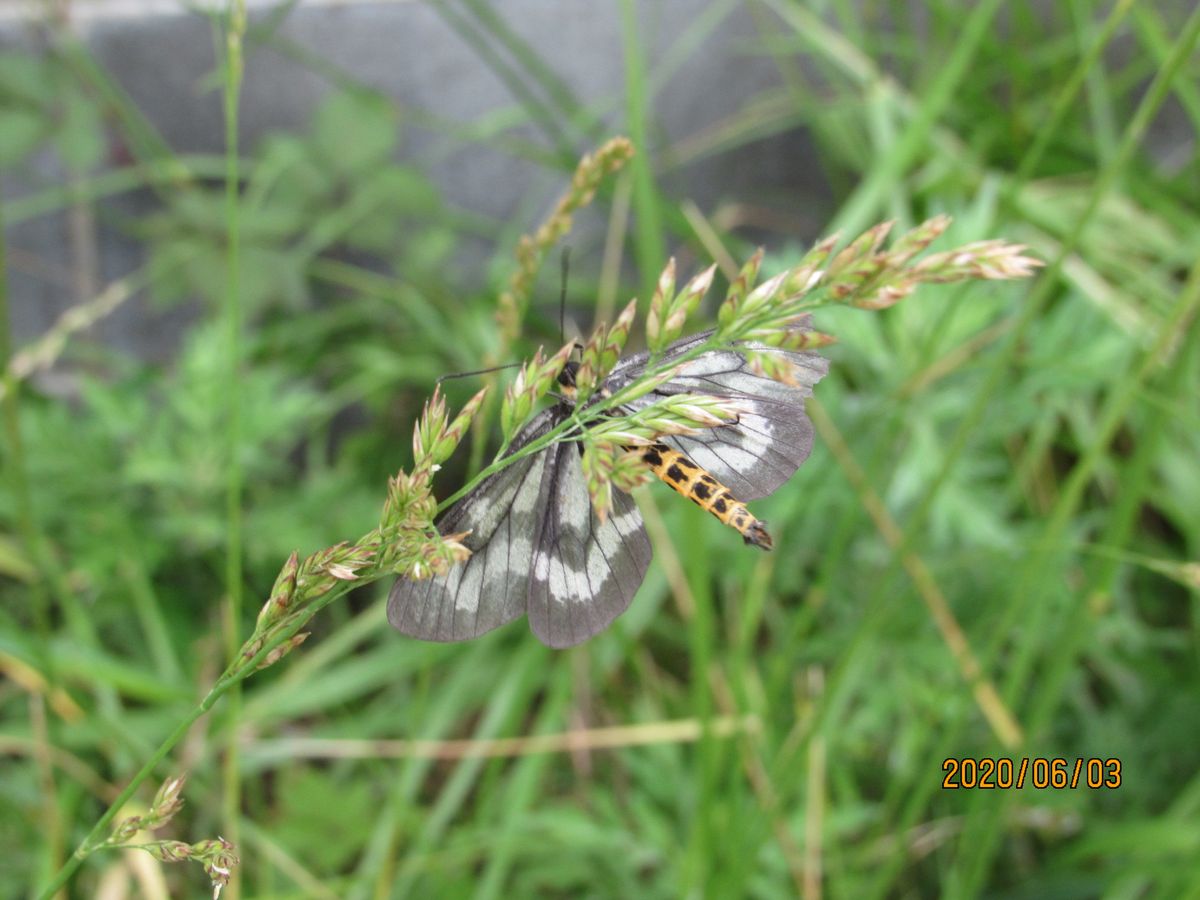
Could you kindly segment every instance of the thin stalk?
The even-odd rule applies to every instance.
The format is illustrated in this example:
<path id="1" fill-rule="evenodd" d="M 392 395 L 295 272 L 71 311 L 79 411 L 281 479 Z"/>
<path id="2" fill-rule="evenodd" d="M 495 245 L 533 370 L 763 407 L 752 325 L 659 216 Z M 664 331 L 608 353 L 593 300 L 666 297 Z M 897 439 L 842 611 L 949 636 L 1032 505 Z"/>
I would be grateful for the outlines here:
<path id="1" fill-rule="evenodd" d="M 719 795 L 716 746 L 712 734 L 713 704 L 710 674 L 714 667 L 715 631 L 711 577 L 705 553 L 699 553 L 686 565 L 686 576 L 695 602 L 688 630 L 691 706 L 693 715 L 701 725 L 694 772 L 694 797 L 684 801 L 683 814 L 691 813 L 693 820 L 688 841 L 687 858 L 684 868 L 684 890 L 680 893 L 701 895 L 716 875 L 712 868 L 720 852 L 713 818 Z M 686 546 L 700 546 L 701 518 L 692 515 L 683 525 Z"/>
<path id="2" fill-rule="evenodd" d="M 1117 126 L 1113 91 L 1103 63 L 1086 67 L 1084 102 L 1087 108 L 1090 125 L 1089 132 L 1098 162 L 1105 163 L 1111 159 L 1117 143 Z M 1092 26 L 1092 0 L 1071 0 L 1066 5 L 1068 17 L 1082 53 Z M 1123 6 L 1122 14 L 1129 5 L 1128 0 Z"/>
<path id="3" fill-rule="evenodd" d="M 919 106 L 914 109 L 903 133 L 888 153 L 880 157 L 844 204 L 830 227 L 830 231 L 859 232 L 885 200 L 894 186 L 927 151 L 931 141 L 935 140 L 935 125 L 956 98 L 956 91 L 969 71 L 980 45 L 994 27 L 994 20 L 1002 5 L 998 0 L 983 0 L 965 16 L 959 37 L 932 84 L 928 87 Z M 766 0 L 768 6 L 801 35 L 805 34 L 810 20 L 817 17 L 798 6 L 786 4 L 780 0 Z M 848 54 L 860 58 L 852 47 L 847 47 Z"/>
<path id="4" fill-rule="evenodd" d="M 547 111 L 560 122 L 575 126 L 585 141 L 593 143 L 604 139 L 603 125 L 595 111 L 585 109 L 566 82 L 541 58 L 530 44 L 519 36 L 498 13 L 492 4 L 478 0 L 462 0 L 462 4 L 468 8 L 494 43 L 503 46 L 531 82 L 539 86 L 546 99 Z"/>
<path id="5" fill-rule="evenodd" d="M 541 436 L 510 455 L 495 459 L 464 486 L 437 504 L 439 513 L 476 488 L 485 478 L 525 457 L 538 452 L 563 439 L 564 434 L 574 428 L 583 429 L 587 424 L 600 418 L 610 411 L 629 401 L 628 391 L 623 390 L 582 409 L 576 409 L 575 413 Z M 728 341 L 718 340 L 715 336 L 685 353 L 672 358 L 669 362 L 647 367 L 641 379 L 654 377 L 668 369 L 684 364 L 719 345 L 725 345 Z"/>
<path id="6" fill-rule="evenodd" d="M 896 554 L 909 550 L 914 538 L 923 533 L 924 524 L 936 500 L 988 408 L 991 398 L 997 395 L 1004 381 L 1009 378 L 1013 361 L 1024 345 L 1028 333 L 1051 298 L 1055 296 L 1057 282 L 1065 262 L 1080 244 L 1101 203 L 1123 172 L 1159 108 L 1170 91 L 1176 72 L 1187 59 L 1200 31 L 1200 9 L 1183 31 L 1172 56 L 1159 72 L 1136 111 L 1123 137 L 1116 156 L 1100 173 L 1085 208 L 1061 244 L 1057 255 L 1046 267 L 1037 284 L 1031 292 L 1004 345 L 993 361 L 984 383 L 966 412 L 947 448 L 940 469 L 914 509 L 905 528 L 904 540 Z"/>
<path id="7" fill-rule="evenodd" d="M 236 663 L 240 649 L 238 637 L 243 612 L 243 516 L 242 512 L 243 474 L 241 463 L 241 383 L 243 314 L 240 290 L 240 250 L 238 124 L 239 97 L 243 74 L 243 38 L 246 26 L 245 0 L 229 0 L 226 18 L 224 66 L 224 117 L 226 145 L 225 219 L 227 239 L 227 281 L 222 311 L 227 350 L 225 396 L 226 420 L 226 550 L 225 584 L 226 598 L 225 621 L 227 653 L 231 666 Z M 234 845 L 238 844 L 241 801 L 238 740 L 241 696 L 236 682 L 230 685 L 229 721 L 223 768 L 225 829 Z M 240 895 L 240 870 L 235 869 L 228 885 L 229 896 L 235 899 Z"/>
<path id="8" fill-rule="evenodd" d="M 138 554 L 136 541 L 127 531 L 122 537 L 122 542 L 127 549 L 118 567 L 121 580 L 125 584 L 145 638 L 148 651 L 159 675 L 170 684 L 184 684 L 183 667 L 175 650 L 168 625 L 149 573 Z"/>
<path id="9" fill-rule="evenodd" d="M 1169 92 L 1181 67 L 1188 61 L 1200 32 L 1200 10 L 1196 11 L 1179 32 L 1180 36 L 1133 115 L 1114 157 L 1098 176 L 1087 205 L 1029 297 L 1010 334 L 1008 343 L 1003 347 L 949 445 L 939 471 L 925 491 L 906 524 L 903 541 L 893 554 L 891 572 L 900 554 L 908 550 L 920 534 L 936 500 L 996 393 L 1010 374 L 1012 363 L 1045 305 L 1054 294 L 1056 282 L 1064 260 L 1075 251 L 1104 198 L 1127 167 L 1133 153 Z M 984 656 L 984 669 L 990 668 L 1000 652 L 1000 642 L 1012 632 L 1013 622 L 1023 622 L 1022 627 L 1036 634 L 1036 628 L 1026 619 L 1031 609 L 1025 602 L 1011 604 L 992 629 L 995 638 Z M 909 794 L 901 815 L 894 821 L 893 828 L 901 832 L 912 826 L 927 806 L 933 784 Z M 873 888 L 866 896 L 884 896 L 905 861 L 904 854 L 897 854 L 879 869 Z M 930 758 L 942 758 L 952 754 L 961 741 L 961 726 L 945 730 Z M 962 864 L 976 878 L 995 852 L 993 835 L 981 847 L 972 862 Z M 1035 736 L 1040 722 L 1030 721 L 1028 733 Z"/>
<path id="10" fill-rule="evenodd" d="M 531 89 L 521 71 L 509 63 L 493 45 L 477 25 L 448 2 L 439 2 L 433 6 L 455 33 L 473 48 L 477 54 L 514 96 L 533 122 L 556 148 L 559 165 L 570 167 L 576 155 L 560 124 L 562 117 Z"/>
<path id="11" fill-rule="evenodd" d="M 228 668 L 201 703 L 188 714 L 154 752 L 98 822 L 41 896 L 47 898 L 64 885 L 85 858 L 101 844 L 100 835 L 142 782 L 153 773 L 155 767 L 182 738 L 191 726 L 225 694 L 235 698 L 241 681 L 253 673 L 271 652 L 297 633 L 312 616 L 349 590 L 351 584 L 346 584 L 311 602 L 248 660 L 242 660 L 243 647 L 235 647 Z M 581 410 L 548 432 L 510 456 L 496 460 L 477 475 L 468 485 L 441 503 L 438 510 L 444 509 L 491 474 L 562 439 L 568 430 L 581 427 L 630 399 L 626 389 Z M 715 336 L 667 363 L 649 366 L 644 377 L 650 377 L 691 360 L 725 342 Z M 230 782 L 236 783 L 236 757 L 232 743 L 226 757 L 226 800 L 239 798 L 234 787 L 231 791 Z M 352 585 L 358 588 L 388 574 L 390 570 L 362 571 Z M 227 827 L 236 827 L 236 805 L 231 811 L 227 808 Z M 230 726 L 231 741 L 236 740 L 236 715 L 232 716 L 234 724 Z M 234 587 L 240 588 L 240 566 L 237 585 L 230 584 L 232 596 Z M 229 553 L 237 553 L 240 548 L 231 545 Z M 362 543 L 371 539 L 369 534 L 358 542 Z M 230 275 L 235 287 L 236 275 Z M 236 230 L 236 215 L 232 222 Z M 231 624 L 237 621 L 230 615 Z"/>
<path id="12" fill-rule="evenodd" d="M 15 502 L 17 524 L 28 552 L 34 561 L 38 574 L 32 581 L 30 588 L 34 621 L 38 636 L 39 661 L 52 685 L 54 681 L 49 644 L 51 635 L 50 600 L 45 584 L 57 584 L 53 564 L 36 523 L 20 428 L 18 394 L 19 384 L 9 364 L 13 352 L 7 286 L 7 261 L 3 209 L 0 204 L 0 376 L 5 388 L 0 398 L 7 449 L 7 468 Z M 60 820 L 57 790 L 52 766 L 42 764 L 41 770 L 46 838 L 46 851 L 51 868 L 61 864 L 63 828 Z M 50 724 L 43 718 L 40 728 L 34 729 L 38 749 L 36 755 L 39 761 L 48 759 L 51 743 Z"/>
<path id="13" fill-rule="evenodd" d="M 530 754 L 521 759 L 505 777 L 502 796 L 498 806 L 503 812 L 496 826 L 492 840 L 493 850 L 477 880 L 473 896 L 478 900 L 510 896 L 513 888 L 506 889 L 506 879 L 517 864 L 514 860 L 522 844 L 520 836 L 531 807 L 536 807 L 536 791 L 546 769 L 551 763 L 550 754 Z M 532 744 L 560 727 L 573 696 L 573 683 L 567 670 L 571 657 L 563 654 L 557 661 L 558 676 L 549 680 L 549 694 L 539 711 L 537 721 L 529 730 L 525 742 Z M 472 741 L 473 749 L 480 742 Z"/>
<path id="14" fill-rule="evenodd" d="M 1067 544 L 1065 532 L 1121 424 L 1155 372 L 1183 346 L 1200 310 L 1200 263 L 1196 264 L 1155 342 L 1129 377 L 1121 379 L 1109 396 L 1096 432 L 1079 463 L 1073 468 L 1044 529 L 1015 585 L 1012 606 L 1020 608 L 1022 602 L 1034 609 L 1046 609 L 1054 605 L 1046 595 L 1046 585 L 1055 583 L 1050 567 L 1058 551 Z M 1061 702 L 1064 690 L 1091 633 L 1089 593 L 1079 592 L 1061 618 L 1056 637 L 1051 637 L 1053 652 L 1044 669 L 1036 675 L 1033 644 L 1021 644 L 1010 663 L 1007 697 L 1030 696 L 1028 720 L 1031 734 L 1044 734 Z M 965 897 L 980 892 L 1004 830 L 997 823 L 1012 802 L 1012 792 L 1001 792 L 998 802 L 975 806 L 963 839 L 971 854 L 964 854 L 955 873 L 963 878 Z M 1025 620 L 1042 633 L 1052 636 L 1054 625 L 1047 611 Z"/>
<path id="15" fill-rule="evenodd" d="M 194 723 L 214 706 L 217 701 L 257 671 L 271 653 L 295 635 L 319 611 L 345 594 L 351 589 L 391 573 L 384 571 L 362 572 L 363 578 L 352 582 L 341 582 L 326 594 L 311 601 L 306 608 L 247 659 L 240 654 L 231 662 L 200 703 L 187 714 L 153 752 L 93 827 L 68 860 L 39 895 L 40 900 L 48 900 L 67 883 L 83 861 L 103 843 L 102 835 L 118 813 L 171 750 L 180 742 Z"/>
<path id="16" fill-rule="evenodd" d="M 481 773 L 489 761 L 482 757 L 462 759 L 447 777 L 438 794 L 436 801 L 423 817 L 419 830 L 399 853 L 398 872 L 389 881 L 390 892 L 381 891 L 379 896 L 409 897 L 425 895 L 413 889 L 421 873 L 423 858 L 443 842 L 452 822 L 461 816 L 469 795 L 477 784 Z M 527 644 L 511 663 L 511 672 L 496 685 L 473 733 L 474 740 L 486 740 L 497 736 L 523 719 L 542 685 L 538 680 L 540 671 L 545 668 L 548 651 L 539 645 Z M 552 694 L 546 701 L 552 710 L 556 699 Z"/>
<path id="17" fill-rule="evenodd" d="M 30 487 L 28 482 L 23 445 L 20 434 L 18 396 L 19 383 L 10 366 L 13 353 L 7 286 L 8 285 L 6 243 L 4 239 L 4 209 L 0 204 L 0 377 L 5 387 L 0 396 L 8 456 L 6 468 L 14 498 L 17 522 L 28 550 L 41 570 L 40 541 L 34 519 Z M 50 619 L 49 600 L 42 578 L 36 578 L 31 585 L 33 617 L 39 635 L 45 643 L 50 636 Z"/>
<path id="18" fill-rule="evenodd" d="M 118 83 L 98 64 L 85 45 L 76 37 L 65 31 L 65 36 L 58 46 L 59 52 L 81 82 L 98 96 L 105 108 L 116 120 L 131 152 L 140 165 L 146 166 L 152 170 L 146 181 L 165 195 L 171 189 L 181 189 L 190 186 L 192 179 L 191 173 L 175 156 L 167 143 Z"/>
<path id="19" fill-rule="evenodd" d="M 103 833 L 120 809 L 129 801 L 140 784 L 153 773 L 156 767 L 185 735 L 193 723 L 209 710 L 224 692 L 222 681 L 218 682 L 209 693 L 176 727 L 148 759 L 112 803 L 78 847 L 39 896 L 43 900 L 48 900 L 63 888 L 85 858 L 100 844 Z"/>
<path id="20" fill-rule="evenodd" d="M 1135 8 L 1131 23 L 1132 28 L 1139 38 L 1141 48 L 1148 51 L 1148 55 L 1157 68 L 1170 53 L 1170 37 L 1162 20 L 1162 16 L 1149 7 L 1140 6 Z M 1194 128 L 1200 126 L 1200 84 L 1194 79 L 1180 79 L 1175 86 L 1175 97 L 1183 108 Z M 1135 0 L 1125 0 L 1125 5 L 1132 5 Z"/>
<path id="21" fill-rule="evenodd" d="M 1112 40 L 1117 28 L 1133 4 L 1135 0 L 1118 0 L 1097 32 L 1089 48 L 1081 57 L 1067 81 L 1057 92 L 1049 116 L 1035 131 L 1033 146 L 1024 154 L 1016 172 L 1006 188 L 1005 195 L 1011 201 L 1035 172 L 1051 142 L 1059 133 L 1060 126 L 1077 101 L 1077 97 L 1093 67 L 1098 65 L 1102 54 Z"/>
<path id="22" fill-rule="evenodd" d="M 597 397 L 595 401 L 582 408 L 576 408 L 570 416 L 553 428 L 510 455 L 502 456 L 507 447 L 503 446 L 495 459 L 464 486 L 440 502 L 438 506 L 439 513 L 476 488 L 485 478 L 525 457 L 537 452 L 562 439 L 570 429 L 584 430 L 587 425 L 636 398 L 639 391 L 638 384 L 633 384 L 606 397 Z M 726 337 L 714 331 L 708 339 L 682 354 L 648 364 L 638 378 L 638 383 L 655 378 L 669 370 L 678 368 L 706 353 L 731 346 L 742 336 L 769 319 L 769 313 L 764 311 L 756 317 L 748 318 L 737 331 Z M 801 297 L 783 308 L 791 313 L 816 308 L 831 301 L 827 296 L 819 294 L 811 298 Z"/>
<path id="23" fill-rule="evenodd" d="M 7 221 L 11 225 L 60 211 L 72 202 L 81 201 L 93 202 L 108 197 L 148 187 L 171 187 L 179 178 L 178 170 L 138 165 L 131 165 L 84 177 L 70 185 L 53 185 L 17 198 L 8 203 Z M 175 162 L 193 179 L 218 178 L 224 174 L 227 164 L 224 156 L 179 156 Z M 242 161 L 242 166 L 251 166 L 250 161 Z"/>
<path id="24" fill-rule="evenodd" d="M 635 253 L 640 271 L 643 297 L 652 297 L 658 270 L 657 263 L 666 257 L 663 239 L 662 211 L 654 181 L 649 152 L 651 145 L 648 126 L 650 99 L 642 47 L 639 40 L 638 5 L 631 0 L 622 0 L 620 5 L 625 53 L 626 115 L 629 137 L 639 152 L 630 161 L 633 183 L 633 203 L 636 214 L 635 237 Z"/>

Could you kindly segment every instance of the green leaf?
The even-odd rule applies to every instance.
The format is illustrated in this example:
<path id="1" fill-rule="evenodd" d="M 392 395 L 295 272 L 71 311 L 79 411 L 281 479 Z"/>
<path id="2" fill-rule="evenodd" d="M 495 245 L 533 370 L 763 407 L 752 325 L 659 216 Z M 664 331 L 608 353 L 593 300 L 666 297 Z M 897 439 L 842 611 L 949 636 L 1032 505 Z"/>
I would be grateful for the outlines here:
<path id="1" fill-rule="evenodd" d="M 47 129 L 45 119 L 31 112 L 18 109 L 0 110 L 0 166 L 13 165 L 21 161 L 32 152 L 43 138 Z"/>
<path id="2" fill-rule="evenodd" d="M 151 275 L 152 297 L 157 304 L 168 306 L 185 300 L 194 293 L 195 285 L 191 273 L 201 274 L 222 263 L 219 251 L 201 237 L 183 236 L 157 241 L 151 245 L 149 265 Z"/>
<path id="3" fill-rule="evenodd" d="M 66 166 L 76 171 L 87 171 L 98 165 L 103 158 L 106 147 L 106 138 L 102 119 L 98 107 L 78 91 L 68 91 L 63 102 L 63 118 L 53 140 Z"/>
<path id="4" fill-rule="evenodd" d="M 348 864 L 361 850 L 359 827 L 378 811 L 378 800 L 372 794 L 372 787 L 367 781 L 347 776 L 331 777 L 327 771 L 304 767 L 289 767 L 283 771 L 278 790 L 280 801 L 279 819 L 272 829 L 272 834 L 317 871 L 337 871 Z"/>
<path id="5" fill-rule="evenodd" d="M 47 108 L 53 103 L 56 83 L 49 66 L 39 59 L 22 53 L 5 52 L 0 54 L 0 106 L 7 107 L 23 106 Z"/>
<path id="6" fill-rule="evenodd" d="M 0 536 L 0 575 L 27 583 L 31 583 L 37 575 L 36 569 L 30 560 L 21 544 L 4 536 Z"/>
<path id="7" fill-rule="evenodd" d="M 334 183 L 310 143 L 289 135 L 274 135 L 265 140 L 251 177 L 246 195 L 252 206 L 257 203 L 274 208 L 283 208 L 302 215 L 315 205 L 328 202 Z"/>
<path id="8" fill-rule="evenodd" d="M 295 255 L 282 250 L 263 247 L 247 246 L 242 248 L 240 276 L 241 300 L 247 309 L 256 311 L 266 306 L 284 302 L 293 306 L 304 299 L 306 293 L 299 261 Z"/>
<path id="9" fill-rule="evenodd" d="M 335 95 L 322 104 L 315 117 L 313 140 L 316 151 L 323 162 L 339 174 L 348 175 L 389 160 L 397 142 L 397 118 L 394 108 L 385 98 L 374 94 L 345 93 Z"/>
<path id="10" fill-rule="evenodd" d="M 410 218 L 424 220 L 434 216 L 440 205 L 439 195 L 429 181 L 412 170 L 389 166 L 375 171 L 368 176 L 361 176 L 348 205 L 371 210 L 345 232 L 344 239 L 346 243 L 359 249 L 389 253 L 394 251 L 400 239 L 404 220 Z"/>

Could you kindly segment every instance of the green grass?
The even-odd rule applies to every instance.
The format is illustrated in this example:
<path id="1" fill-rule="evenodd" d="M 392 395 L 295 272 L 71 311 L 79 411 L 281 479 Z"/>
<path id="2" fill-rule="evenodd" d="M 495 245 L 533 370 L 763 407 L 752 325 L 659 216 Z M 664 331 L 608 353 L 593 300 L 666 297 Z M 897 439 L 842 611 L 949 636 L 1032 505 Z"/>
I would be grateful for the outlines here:
<path id="1" fill-rule="evenodd" d="M 277 30 L 286 13 L 248 25 L 246 56 L 268 47 L 304 64 L 336 88 L 308 126 L 214 158 L 178 155 L 81 44 L 63 39 L 48 56 L 0 55 L 0 167 L 25 189 L 2 211 L 9 224 L 62 210 L 105 217 L 145 244 L 147 261 L 83 307 L 99 318 L 146 288 L 148 310 L 186 304 L 196 321 L 164 364 L 129 357 L 67 323 L 44 359 L 6 345 L 0 507 L 0 896 L 25 896 L 48 880 L 218 676 L 288 556 L 352 539 L 376 525 L 388 474 L 409 464 L 411 425 L 438 374 L 476 368 L 499 346 L 493 316 L 519 233 L 533 230 L 546 210 L 531 200 L 521 222 L 494 222 L 444 202 L 422 172 L 402 162 L 406 128 L 432 131 L 448 149 L 477 143 L 542 171 L 538 189 L 549 205 L 580 155 L 608 137 L 601 114 L 639 142 L 635 167 L 603 186 L 593 205 L 612 220 L 605 241 L 573 251 L 572 315 L 587 330 L 600 277 L 602 310 L 647 294 L 670 252 L 682 259 L 681 280 L 717 252 L 740 263 L 764 239 L 769 273 L 790 264 L 819 233 L 951 212 L 956 222 L 934 250 L 992 236 L 1025 242 L 1048 264 L 1033 281 L 928 287 L 886 312 L 822 309 L 816 325 L 840 338 L 817 394 L 818 449 L 786 487 L 754 507 L 776 534 L 777 551 L 763 556 L 662 488 L 642 498 L 656 559 L 634 605 L 609 632 L 570 652 L 548 652 L 519 623 L 467 645 L 421 645 L 389 630 L 383 612 L 386 578 L 322 610 L 305 645 L 203 714 L 136 793 L 140 813 L 162 779 L 187 768 L 186 807 L 162 835 L 186 841 L 237 834 L 241 896 L 962 896 L 1200 896 L 1200 674 L 1196 612 L 1200 550 L 1200 340 L 1197 13 L 1133 3 L 927 5 L 919 28 L 902 4 L 715 3 L 699 6 L 660 59 L 635 23 L 642 4 L 614 3 L 624 42 L 624 91 L 585 102 L 500 12 L 469 0 L 439 6 L 444 20 L 510 90 L 513 103 L 468 126 L 435 109 L 401 109 Z M 756 202 L 735 196 L 708 210 L 664 189 L 693 165 L 800 127 L 811 137 L 835 205 L 794 211 L 820 230 L 729 230 Z M 758 28 L 737 50 L 773 62 L 779 78 L 728 120 L 702 123 L 672 145 L 654 126 L 668 80 L 733 20 Z M 943 790 L 943 758 L 991 756 L 1121 759 L 1120 790 Z M 557 340 L 556 279 L 547 266 L 517 355 Z M 120 853 L 98 852 L 74 876 L 71 896 L 89 896 L 128 865 Z M 592 729 L 575 749 L 526 753 L 506 740 Z M 137 187 L 154 191 L 156 213 L 125 223 L 108 201 Z M 233 60 L 215 62 L 231 138 L 240 128 Z M 495 242 L 485 289 L 457 260 L 482 237 Z M 204 889 L 198 866 L 157 864 L 176 896 Z M 461 485 L 472 449 L 464 446 L 436 483 L 441 498 Z M 70 179 L 47 182 L 30 154 L 59 154 Z M 136 167 L 106 162 L 109 137 L 128 148 Z M 1189 136 L 1157 154 L 1167 118 Z M 72 377 L 67 397 L 40 376 L 47 369 Z M 213 39 L 224 55 L 229 21 L 216 18 Z M 479 386 L 450 384 L 453 405 Z"/>

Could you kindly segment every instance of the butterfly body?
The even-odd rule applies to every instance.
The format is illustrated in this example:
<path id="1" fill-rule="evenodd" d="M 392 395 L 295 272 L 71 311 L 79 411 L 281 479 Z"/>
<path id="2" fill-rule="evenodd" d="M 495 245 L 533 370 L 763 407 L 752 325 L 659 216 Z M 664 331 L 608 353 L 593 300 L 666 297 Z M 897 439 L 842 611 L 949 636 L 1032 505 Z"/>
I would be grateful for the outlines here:
<path id="1" fill-rule="evenodd" d="M 679 451 L 661 442 L 657 442 L 641 450 L 641 457 L 660 480 L 713 515 L 724 524 L 737 530 L 746 542 L 769 551 L 774 544 L 764 524 L 718 480 Z"/>
<path id="2" fill-rule="evenodd" d="M 534 635 L 552 647 L 572 646 L 600 632 L 627 608 L 643 579 L 653 553 L 636 504 L 630 496 L 614 489 L 611 509 L 602 519 L 591 504 L 577 441 L 563 440 L 520 458 L 493 474 L 451 507 L 437 524 L 443 534 L 470 532 L 463 541 L 473 555 L 444 574 L 421 580 L 400 577 L 389 594 L 388 621 L 401 632 L 426 640 L 455 641 L 475 637 L 527 613 Z M 753 373 L 744 355 L 734 349 L 707 351 L 686 362 L 669 381 L 624 407 L 632 412 L 670 394 L 705 394 L 733 398 L 743 410 L 735 421 L 691 435 L 673 435 L 638 450 L 659 479 L 741 533 L 746 541 L 769 550 L 772 538 L 743 503 L 773 493 L 808 456 L 813 433 L 803 403 L 826 369 L 826 361 L 815 353 L 753 346 L 755 350 L 784 354 L 800 376 L 792 386 Z M 577 363 L 571 361 L 558 376 L 559 399 L 522 429 L 505 455 L 512 456 L 575 415 Z M 587 403 L 610 397 L 640 377 L 651 360 L 644 352 L 619 361 Z M 654 362 L 668 362 L 698 348 L 710 335 L 703 333 L 671 344 Z"/>

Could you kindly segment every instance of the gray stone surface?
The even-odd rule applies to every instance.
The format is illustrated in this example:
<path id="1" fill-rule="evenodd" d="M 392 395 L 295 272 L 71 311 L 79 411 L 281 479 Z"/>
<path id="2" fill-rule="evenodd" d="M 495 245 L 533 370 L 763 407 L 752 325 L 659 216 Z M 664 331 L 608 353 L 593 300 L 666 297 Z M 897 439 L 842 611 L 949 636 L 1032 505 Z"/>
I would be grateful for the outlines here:
<path id="1" fill-rule="evenodd" d="M 505 116 L 519 124 L 505 133 L 549 149 L 553 145 L 536 123 L 520 124 L 521 109 L 511 90 L 434 3 L 345 3 L 296 6 L 279 27 L 277 42 L 249 44 L 242 108 L 242 143 L 248 152 L 266 133 L 307 129 L 314 108 L 333 87 L 326 75 L 288 52 L 286 45 L 303 50 L 394 99 L 402 110 L 420 110 L 404 117 L 402 155 L 432 178 L 450 204 L 526 228 L 534 226 L 567 182 L 568 168 L 553 170 L 506 151 L 501 141 L 465 140 L 429 123 L 430 117 L 469 129 Z M 76 6 L 77 28 L 89 49 L 178 153 L 220 153 L 224 142 L 219 94 L 212 86 L 214 28 L 203 15 L 162 14 L 162 3 L 147 3 L 140 18 L 135 0 L 79 2 Z M 619 3 L 551 2 L 544 0 L 504 0 L 491 5 L 507 25 L 538 54 L 546 66 L 607 125 L 599 134 L 619 132 L 624 110 L 624 44 Z M 730 3 L 724 21 L 705 42 L 689 51 L 653 97 L 653 149 L 707 129 L 780 80 L 774 64 L 753 47 L 757 30 L 744 4 Z M 723 197 L 757 200 L 802 219 L 815 234 L 823 222 L 828 193 L 800 135 L 791 132 L 676 168 L 662 156 L 663 182 L 675 196 L 692 198 L 706 212 Z M 12 283 L 18 341 L 40 334 L 79 297 L 69 289 L 72 258 L 67 216 L 50 215 L 12 227 L 8 236 L 15 253 Z M 148 191 L 103 201 L 94 220 L 100 286 L 140 265 L 144 248 L 118 220 L 136 220 L 156 205 Z M 656 73 L 694 20 L 714 5 L 706 0 L 663 0 L 639 5 L 639 37 L 649 70 Z M 134 302 L 104 322 L 99 331 L 107 341 L 157 357 L 169 352 L 174 321 Z M 28 45 L 41 39 L 10 14 L 0 25 L 0 43 Z M 589 150 L 597 142 L 561 121 L 565 158 Z M 38 181 L 46 185 L 62 178 L 51 159 L 39 161 Z M 11 197 L 31 187 L 9 178 L 4 187 Z M 463 260 L 464 269 L 480 269 L 479 254 Z M 256 26 L 267 20 L 261 8 L 251 18 Z"/>

